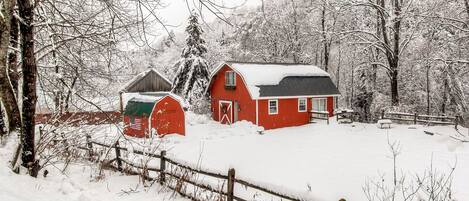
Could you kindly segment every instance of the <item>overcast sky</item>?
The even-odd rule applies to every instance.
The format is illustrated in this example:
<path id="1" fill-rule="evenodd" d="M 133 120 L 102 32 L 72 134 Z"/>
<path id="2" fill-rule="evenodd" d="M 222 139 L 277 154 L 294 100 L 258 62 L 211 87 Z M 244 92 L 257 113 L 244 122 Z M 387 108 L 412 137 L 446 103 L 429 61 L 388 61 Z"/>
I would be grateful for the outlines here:
<path id="1" fill-rule="evenodd" d="M 168 27 L 176 32 L 183 31 L 186 25 L 189 14 L 189 10 L 186 3 L 186 0 L 162 0 L 167 6 L 159 12 L 161 17 L 164 19 L 167 24 L 178 26 L 176 27 Z M 221 5 L 225 5 L 227 7 L 246 6 L 251 7 L 261 5 L 261 0 L 211 0 Z M 203 10 L 204 20 L 207 22 L 211 22 L 217 17 L 210 12 L 210 11 L 203 7 L 202 12 Z M 195 4 L 192 2 L 198 3 L 198 0 L 187 0 L 192 9 Z M 233 10 L 228 9 L 223 10 L 227 15 Z"/>

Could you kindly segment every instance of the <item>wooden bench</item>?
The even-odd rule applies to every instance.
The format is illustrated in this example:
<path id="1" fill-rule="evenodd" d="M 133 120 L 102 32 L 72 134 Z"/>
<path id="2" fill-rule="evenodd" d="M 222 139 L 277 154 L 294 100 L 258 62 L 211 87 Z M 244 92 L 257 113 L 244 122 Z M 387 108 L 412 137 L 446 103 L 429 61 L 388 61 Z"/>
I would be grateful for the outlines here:
<path id="1" fill-rule="evenodd" d="M 392 122 L 390 119 L 380 119 L 382 120 L 378 120 L 377 125 L 378 123 L 379 128 L 383 129 L 385 125 L 386 126 L 388 126 L 386 127 L 391 128 Z"/>

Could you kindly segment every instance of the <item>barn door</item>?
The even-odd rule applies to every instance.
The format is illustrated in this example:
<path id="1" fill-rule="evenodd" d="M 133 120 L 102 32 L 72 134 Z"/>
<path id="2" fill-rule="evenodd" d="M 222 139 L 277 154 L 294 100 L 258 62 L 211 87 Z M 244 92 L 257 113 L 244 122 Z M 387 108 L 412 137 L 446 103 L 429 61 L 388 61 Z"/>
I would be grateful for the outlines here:
<path id="1" fill-rule="evenodd" d="M 232 102 L 230 101 L 219 101 L 219 119 L 220 123 L 225 124 L 230 124 L 234 121 L 232 121 L 233 111 Z"/>

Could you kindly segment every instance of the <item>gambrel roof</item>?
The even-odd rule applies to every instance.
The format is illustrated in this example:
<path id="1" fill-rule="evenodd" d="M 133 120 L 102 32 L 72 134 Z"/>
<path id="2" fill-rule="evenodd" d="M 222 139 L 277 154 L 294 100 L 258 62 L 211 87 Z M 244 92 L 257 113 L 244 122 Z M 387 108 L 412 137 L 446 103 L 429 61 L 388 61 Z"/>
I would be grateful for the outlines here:
<path id="1" fill-rule="evenodd" d="M 228 66 L 241 76 L 250 94 L 252 99 L 262 99 L 276 97 L 287 97 L 310 96 L 337 96 L 341 94 L 330 78 L 329 74 L 323 70 L 313 65 L 305 64 L 266 63 L 253 63 L 229 61 L 220 64 L 212 73 L 212 78 L 224 65 Z"/>
<path id="2" fill-rule="evenodd" d="M 123 86 L 120 91 L 123 92 L 151 92 L 166 91 L 170 91 L 172 88 L 172 83 L 154 68 L 151 68 L 147 70 L 138 74 Z"/>

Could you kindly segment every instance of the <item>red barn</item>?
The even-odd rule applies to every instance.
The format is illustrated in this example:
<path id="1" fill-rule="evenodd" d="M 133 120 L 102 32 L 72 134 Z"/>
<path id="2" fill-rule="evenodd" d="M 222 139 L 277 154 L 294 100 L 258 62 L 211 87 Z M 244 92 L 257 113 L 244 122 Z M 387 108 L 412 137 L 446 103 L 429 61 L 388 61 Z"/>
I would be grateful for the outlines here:
<path id="1" fill-rule="evenodd" d="M 226 123 L 230 124 L 240 120 L 246 120 L 268 129 L 302 125 L 310 123 L 312 116 L 312 112 L 328 112 L 331 117 L 336 106 L 337 98 L 340 94 L 337 88 L 332 81 L 328 73 L 315 66 L 299 64 L 250 63 L 236 62 L 224 62 L 217 67 L 212 73 L 208 91 L 211 97 L 211 106 L 213 119 L 222 123 Z"/>
<path id="2" fill-rule="evenodd" d="M 166 92 L 158 92 L 154 93 L 145 93 L 133 98 L 128 101 L 124 111 L 124 132 L 126 135 L 138 137 L 148 137 L 152 133 L 156 133 L 159 135 L 171 134 L 175 133 L 176 134 L 185 135 L 185 118 L 184 113 L 185 103 L 182 98 L 173 94 Z"/>

